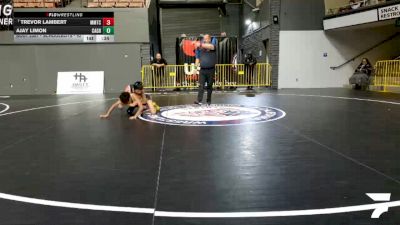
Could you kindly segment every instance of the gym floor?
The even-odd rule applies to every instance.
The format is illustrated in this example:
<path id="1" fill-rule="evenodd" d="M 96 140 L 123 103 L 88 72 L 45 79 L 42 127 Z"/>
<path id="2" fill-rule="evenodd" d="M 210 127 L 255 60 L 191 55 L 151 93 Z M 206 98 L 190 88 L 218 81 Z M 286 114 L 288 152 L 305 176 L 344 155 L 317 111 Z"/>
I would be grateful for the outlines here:
<path id="1" fill-rule="evenodd" d="M 99 120 L 99 115 L 105 111 L 117 95 L 53 96 L 14 96 L 0 99 L 0 225 L 111 225 L 182 225 L 186 224 L 207 225 L 249 225 L 318 224 L 345 225 L 398 224 L 400 219 L 400 95 L 396 94 L 357 91 L 345 89 L 307 89 L 303 90 L 292 90 L 245 92 L 215 92 L 213 98 L 214 104 L 238 104 L 252 106 L 268 106 L 278 108 L 286 112 L 285 118 L 271 122 L 236 126 L 204 127 L 171 126 L 139 120 L 129 121 L 125 111 L 116 110 L 109 120 Z M 192 104 L 196 94 L 181 92 L 165 94 L 153 94 L 153 99 L 161 106 Z M 363 206 L 377 203 L 365 193 L 390 193 L 391 208 L 379 218 L 371 219 L 374 209 Z"/>

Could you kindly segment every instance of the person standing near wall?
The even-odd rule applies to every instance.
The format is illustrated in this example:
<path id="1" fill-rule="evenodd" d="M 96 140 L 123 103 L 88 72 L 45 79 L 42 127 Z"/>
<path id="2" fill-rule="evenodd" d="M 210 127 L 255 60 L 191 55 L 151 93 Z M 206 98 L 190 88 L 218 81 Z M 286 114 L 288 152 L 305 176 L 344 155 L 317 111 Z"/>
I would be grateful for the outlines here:
<path id="1" fill-rule="evenodd" d="M 226 64 L 231 64 L 229 55 L 231 48 L 231 42 L 229 38 L 227 36 L 226 32 L 221 32 L 220 37 L 220 39 L 218 43 L 218 64 L 222 64 L 225 65 L 221 67 L 219 71 L 220 75 L 219 78 L 219 82 L 223 82 L 225 81 L 230 83 L 232 81 L 231 74 L 230 75 L 231 68 Z"/>
<path id="2" fill-rule="evenodd" d="M 215 66 L 217 62 L 216 44 L 212 43 L 211 37 L 209 34 L 205 34 L 202 42 L 195 42 L 196 47 L 199 51 L 200 70 L 199 87 L 197 99 L 194 103 L 201 105 L 202 103 L 204 92 L 205 83 L 207 83 L 207 104 L 211 104 L 211 100 L 213 88 L 213 84 L 215 75 Z"/>
<path id="3" fill-rule="evenodd" d="M 160 53 L 157 53 L 155 58 L 151 63 L 154 68 L 153 69 L 153 76 L 154 86 L 161 86 L 164 84 L 163 79 L 165 79 L 165 67 L 167 64 L 166 60 L 163 58 L 162 57 Z"/>
<path id="4" fill-rule="evenodd" d="M 253 88 L 252 84 L 254 79 L 254 70 L 257 63 L 257 61 L 252 55 L 252 53 L 247 53 L 249 54 L 245 55 L 245 62 L 244 60 L 245 67 L 245 72 L 247 76 L 247 81 L 249 85 L 247 88 L 247 90 L 252 90 Z"/>

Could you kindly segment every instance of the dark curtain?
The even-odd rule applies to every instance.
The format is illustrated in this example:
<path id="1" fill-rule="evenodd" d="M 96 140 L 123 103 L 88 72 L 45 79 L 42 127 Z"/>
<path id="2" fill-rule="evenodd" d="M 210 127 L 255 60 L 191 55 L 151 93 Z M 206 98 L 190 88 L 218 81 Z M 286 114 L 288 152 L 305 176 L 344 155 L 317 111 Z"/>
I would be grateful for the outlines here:
<path id="1" fill-rule="evenodd" d="M 237 39 L 235 36 L 234 38 L 230 37 L 225 37 L 223 38 L 219 38 L 218 43 L 218 64 L 231 64 L 234 56 L 237 54 Z"/>

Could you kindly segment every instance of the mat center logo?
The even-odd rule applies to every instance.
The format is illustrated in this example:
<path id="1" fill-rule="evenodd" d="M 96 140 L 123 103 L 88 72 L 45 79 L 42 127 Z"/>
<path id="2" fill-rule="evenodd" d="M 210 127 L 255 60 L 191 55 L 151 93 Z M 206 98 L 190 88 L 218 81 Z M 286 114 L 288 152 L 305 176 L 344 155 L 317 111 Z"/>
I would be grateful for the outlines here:
<path id="1" fill-rule="evenodd" d="M 193 126 L 224 126 L 250 124 L 273 121 L 283 118 L 286 114 L 282 110 L 270 107 L 259 107 L 238 105 L 218 104 L 214 104 L 209 106 L 185 105 L 162 107 L 160 111 L 157 115 L 151 115 L 150 112 L 145 112 L 140 118 L 146 121 L 170 125 Z"/>

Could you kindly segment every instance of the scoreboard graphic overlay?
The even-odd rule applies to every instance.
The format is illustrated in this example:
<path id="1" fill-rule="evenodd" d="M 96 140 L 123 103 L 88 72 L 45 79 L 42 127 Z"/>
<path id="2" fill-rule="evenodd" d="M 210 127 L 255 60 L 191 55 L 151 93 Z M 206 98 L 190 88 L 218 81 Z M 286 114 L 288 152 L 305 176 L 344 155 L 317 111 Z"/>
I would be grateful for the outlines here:
<path id="1" fill-rule="evenodd" d="M 13 19 L 12 21 L 13 15 L 13 1 L 11 0 L 0 0 L 0 31 L 5 31 L 3 30 L 9 31 L 7 30 L 12 30 L 12 25 Z"/>
<path id="2" fill-rule="evenodd" d="M 89 43 L 114 42 L 114 12 L 14 12 L 14 42 L 19 43 Z"/>

